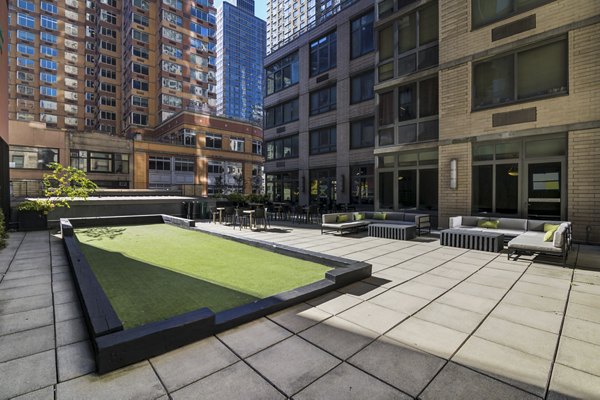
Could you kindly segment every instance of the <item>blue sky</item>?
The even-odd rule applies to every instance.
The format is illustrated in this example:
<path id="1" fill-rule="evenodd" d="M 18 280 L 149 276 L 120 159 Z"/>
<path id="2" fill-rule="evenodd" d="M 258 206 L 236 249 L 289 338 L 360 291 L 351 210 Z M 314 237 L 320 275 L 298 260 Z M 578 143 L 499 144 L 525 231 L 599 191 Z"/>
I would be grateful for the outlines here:
<path id="1" fill-rule="evenodd" d="M 255 1 L 255 15 L 260 18 L 266 21 L 266 9 L 267 1 L 265 0 L 257 0 L 259 1 Z M 215 8 L 218 8 L 222 2 L 222 0 L 214 0 L 214 4 Z"/>

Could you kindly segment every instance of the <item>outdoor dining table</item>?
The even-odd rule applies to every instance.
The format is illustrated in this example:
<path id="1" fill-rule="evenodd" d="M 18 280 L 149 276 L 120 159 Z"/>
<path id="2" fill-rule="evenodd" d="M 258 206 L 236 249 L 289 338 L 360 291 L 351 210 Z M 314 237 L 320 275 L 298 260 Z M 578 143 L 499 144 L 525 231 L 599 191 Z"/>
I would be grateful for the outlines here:
<path id="1" fill-rule="evenodd" d="M 222 224 L 222 213 L 224 209 L 225 211 L 225 208 L 223 207 L 217 207 L 216 210 L 219 211 L 219 223 Z"/>
<path id="2" fill-rule="evenodd" d="M 249 215 L 249 222 L 250 228 L 251 230 L 254 225 L 254 228 L 256 228 L 254 217 L 255 210 L 253 209 L 251 210 L 243 210 L 243 213 Z"/>

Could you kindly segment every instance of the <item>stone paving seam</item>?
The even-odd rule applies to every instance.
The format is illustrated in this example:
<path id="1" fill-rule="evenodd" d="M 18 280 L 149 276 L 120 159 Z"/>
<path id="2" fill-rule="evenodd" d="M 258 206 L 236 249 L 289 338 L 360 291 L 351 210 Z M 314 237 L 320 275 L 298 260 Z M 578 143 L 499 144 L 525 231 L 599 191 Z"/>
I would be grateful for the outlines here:
<path id="1" fill-rule="evenodd" d="M 153 372 L 156 376 L 158 380 L 163 388 L 169 399 L 171 399 L 171 397 L 170 393 L 165 384 L 160 376 L 160 375 L 153 364 L 150 357 L 147 360 Z M 178 388 L 177 390 L 181 389 L 182 388 Z M 161 395 L 159 398 L 162 397 Z"/>
<path id="2" fill-rule="evenodd" d="M 566 317 L 572 288 L 573 281 L 575 273 L 575 267 L 577 260 L 577 255 L 576 258 L 575 263 L 571 271 L 571 276 L 570 283 L 565 302 L 563 313 L 559 330 L 558 337 L 555 348 L 552 361 L 550 365 L 550 368 L 547 380 L 544 395 L 545 400 L 548 396 L 548 395 L 554 369 L 554 365 L 557 363 L 556 360 L 558 354 L 560 343 L 561 343 L 562 333 Z"/>
<path id="3" fill-rule="evenodd" d="M 15 246 L 15 249 L 9 262 L 8 261 L 8 266 L 4 274 L 1 275 L 0 280 L 0 284 L 1 284 L 6 274 L 9 272 L 11 265 L 15 258 L 18 251 L 18 250 L 25 239 L 26 234 L 21 237 L 21 239 L 18 244 L 18 245 Z"/>
<path id="4" fill-rule="evenodd" d="M 279 388 L 265 376 L 262 374 L 248 362 L 237 353 L 236 353 L 234 349 L 229 346 L 222 340 L 217 336 L 215 334 L 215 338 L 231 351 L 235 356 L 239 358 L 238 362 L 242 362 L 265 381 L 286 398 L 292 397 L 289 396 Z M 230 365 L 220 370 L 220 371 L 224 369 L 231 367 L 231 365 L 237 364 L 237 362 Z M 266 350 L 275 344 L 273 344 L 260 351 Z M 197 382 L 202 379 L 207 378 L 205 377 L 193 382 L 193 383 Z M 215 371 L 213 374 L 207 375 L 210 376 L 219 371 Z M 294 336 L 293 332 L 290 337 Z M 285 339 L 283 340 L 289 339 L 289 337 Z M 182 388 L 177 389 L 181 390 Z"/>
<path id="5" fill-rule="evenodd" d="M 51 271 L 50 275 L 51 279 L 50 283 L 52 303 L 53 315 L 54 350 L 55 356 L 56 385 L 54 386 L 54 399 L 56 400 L 57 393 L 56 386 L 60 382 L 59 377 L 59 360 L 57 340 L 56 323 L 57 320 L 56 315 L 56 309 L 54 299 L 54 294 L 53 285 L 54 277 L 52 273 L 52 247 L 50 241 L 50 235 L 48 232 L 48 244 L 50 251 L 50 259 Z"/>
<path id="6" fill-rule="evenodd" d="M 530 267 L 532 264 L 531 262 L 527 267 L 519 276 L 514 282 L 511 286 L 489 311 L 484 317 L 472 331 L 455 350 L 445 361 L 443 366 L 437 372 L 432 378 L 429 382 L 421 391 L 416 398 L 419 398 L 440 373 L 448 364 L 452 359 L 460 350 L 464 345 L 474 334 L 481 326 L 487 319 L 490 315 L 498 306 L 507 295 L 514 286 L 521 278 Z M 475 274 L 478 271 L 483 268 L 490 263 L 493 259 L 485 264 L 471 275 Z M 477 372 L 494 379 L 496 379 L 480 371 L 475 371 Z M 468 368 L 469 367 L 455 361 L 454 361 L 452 361 L 460 365 Z M 506 382 L 500 381 L 500 382 L 508 384 L 511 386 L 514 386 Z M 530 393 L 529 391 L 526 392 Z"/>

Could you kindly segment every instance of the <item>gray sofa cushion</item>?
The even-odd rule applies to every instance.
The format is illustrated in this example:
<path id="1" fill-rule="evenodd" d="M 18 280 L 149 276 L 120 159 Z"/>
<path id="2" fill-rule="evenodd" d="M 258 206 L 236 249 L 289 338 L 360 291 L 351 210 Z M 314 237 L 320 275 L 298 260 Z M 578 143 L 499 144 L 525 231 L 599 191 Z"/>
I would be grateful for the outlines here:
<path id="1" fill-rule="evenodd" d="M 519 231 L 523 232 L 527 231 L 527 219 L 505 218 L 498 218 L 498 229 L 511 230 Z"/>
<path id="2" fill-rule="evenodd" d="M 559 225 L 565 221 L 560 221 L 538 220 L 528 220 L 527 223 L 527 230 L 530 231 L 538 231 L 543 232 L 544 230 L 544 225 L 547 224 L 555 225 Z"/>
<path id="3" fill-rule="evenodd" d="M 490 219 L 486 217 L 467 216 L 463 216 L 462 219 L 461 224 L 463 227 L 467 227 L 471 226 L 472 227 L 476 227 L 478 223 L 478 221 L 486 221 Z"/>
<path id="4" fill-rule="evenodd" d="M 544 241 L 544 232 L 529 231 L 520 235 L 509 241 L 508 245 L 509 249 L 518 249 L 532 251 L 536 251 L 558 253 L 562 253 L 562 249 L 560 247 L 556 247 L 552 241 L 548 242 Z"/>

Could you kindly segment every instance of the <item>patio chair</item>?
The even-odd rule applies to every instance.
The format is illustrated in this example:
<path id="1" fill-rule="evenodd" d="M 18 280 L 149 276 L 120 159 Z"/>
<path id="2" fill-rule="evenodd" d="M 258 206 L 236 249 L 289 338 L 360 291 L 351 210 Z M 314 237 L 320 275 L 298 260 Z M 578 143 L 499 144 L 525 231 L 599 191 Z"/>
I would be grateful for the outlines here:
<path id="1" fill-rule="evenodd" d="M 249 215 L 244 213 L 242 208 L 236 208 L 235 210 L 233 222 L 233 226 L 234 230 L 238 223 L 240 227 L 240 231 L 244 226 L 250 228 Z"/>
<path id="2" fill-rule="evenodd" d="M 214 208 L 210 208 L 210 213 L 212 216 L 212 222 L 216 224 L 216 221 L 219 217 L 220 212 L 216 208 L 212 207 Z"/>
<path id="3" fill-rule="evenodd" d="M 291 218 L 293 223 L 296 222 L 307 222 L 307 213 L 304 207 L 298 205 L 293 207 L 292 212 Z"/>
<path id="4" fill-rule="evenodd" d="M 235 217 L 235 209 L 232 207 L 226 207 L 224 211 L 223 209 L 223 221 L 230 224 L 234 223 Z"/>

